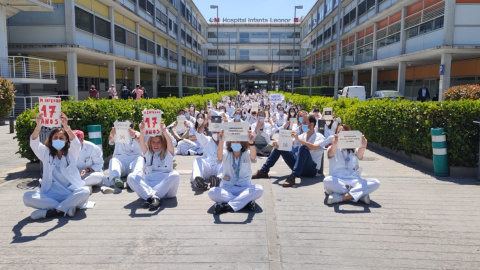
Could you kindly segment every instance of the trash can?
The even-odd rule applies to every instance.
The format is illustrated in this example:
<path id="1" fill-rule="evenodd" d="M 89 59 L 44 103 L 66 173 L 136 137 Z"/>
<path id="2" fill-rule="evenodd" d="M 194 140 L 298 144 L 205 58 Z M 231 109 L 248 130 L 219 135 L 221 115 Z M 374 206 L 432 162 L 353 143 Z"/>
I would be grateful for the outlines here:
<path id="1" fill-rule="evenodd" d="M 434 171 L 434 175 L 444 177 L 449 176 L 449 168 L 447 156 L 447 149 L 446 136 L 444 133 L 444 128 L 431 128 L 432 141 L 433 159 Z"/>
<path id="2" fill-rule="evenodd" d="M 102 142 L 101 125 L 88 125 L 87 128 L 89 141 L 97 145 L 101 148 L 102 148 Z"/>

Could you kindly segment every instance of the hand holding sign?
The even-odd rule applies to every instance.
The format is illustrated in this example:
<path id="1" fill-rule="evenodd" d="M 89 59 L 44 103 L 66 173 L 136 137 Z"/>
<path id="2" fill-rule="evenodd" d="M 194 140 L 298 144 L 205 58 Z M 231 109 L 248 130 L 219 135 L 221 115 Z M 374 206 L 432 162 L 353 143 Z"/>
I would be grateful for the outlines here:
<path id="1" fill-rule="evenodd" d="M 326 120 L 333 120 L 333 109 L 329 107 L 330 108 L 323 108 L 323 119 Z"/>
<path id="2" fill-rule="evenodd" d="M 362 138 L 364 138 L 361 132 L 357 130 L 353 131 L 342 131 L 338 133 L 337 142 L 337 147 L 341 149 L 354 149 L 359 147 L 362 146 Z"/>
<path id="3" fill-rule="evenodd" d="M 290 130 L 279 130 L 279 131 L 278 150 L 287 151 L 292 151 L 293 142 L 292 139 L 292 131 Z"/>
<path id="4" fill-rule="evenodd" d="M 131 138 L 130 135 L 129 131 L 130 125 L 131 124 L 129 121 L 121 122 L 116 121 L 114 122 L 115 132 L 114 131 L 115 140 L 114 138 L 115 143 L 129 143 Z"/>
<path id="5" fill-rule="evenodd" d="M 61 100 L 60 98 L 53 98 L 47 97 L 45 98 L 41 97 L 43 98 L 39 98 L 39 109 L 42 114 L 42 125 L 46 127 L 60 127 L 61 122 L 60 122 Z"/>
<path id="6" fill-rule="evenodd" d="M 144 128 L 144 135 L 160 135 L 162 134 L 161 125 L 161 119 L 162 111 L 160 110 L 145 110 L 141 113 L 143 114 Z"/>

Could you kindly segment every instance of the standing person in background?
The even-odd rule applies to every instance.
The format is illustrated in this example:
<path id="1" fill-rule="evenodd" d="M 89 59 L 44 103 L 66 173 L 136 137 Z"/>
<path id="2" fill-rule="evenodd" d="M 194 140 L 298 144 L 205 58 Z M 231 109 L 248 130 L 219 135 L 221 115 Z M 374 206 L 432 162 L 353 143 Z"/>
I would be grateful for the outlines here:
<path id="1" fill-rule="evenodd" d="M 99 94 L 98 89 L 97 91 L 94 85 L 91 85 L 91 87 L 89 91 L 89 98 L 98 99 L 99 99 Z"/>
<path id="2" fill-rule="evenodd" d="M 141 89 L 143 93 L 142 98 L 147 99 L 149 99 L 149 96 L 147 90 L 146 91 L 145 87 L 142 87 Z"/>
<path id="3" fill-rule="evenodd" d="M 420 89 L 419 88 L 418 94 L 417 101 L 425 102 L 425 101 L 430 99 L 430 96 L 428 88 L 427 89 L 424 83 Z"/>
<path id="4" fill-rule="evenodd" d="M 134 90 L 133 89 L 131 94 L 132 96 L 136 101 L 140 100 L 143 94 L 143 92 L 141 88 L 140 90 L 140 86 L 141 85 L 137 84 L 135 89 Z"/>
<path id="5" fill-rule="evenodd" d="M 123 85 L 122 88 L 120 95 L 121 99 L 125 99 L 125 100 L 129 98 L 130 96 L 130 92 L 126 86 L 127 85 Z"/>
<path id="6" fill-rule="evenodd" d="M 107 92 L 108 92 L 109 97 L 107 98 L 112 99 L 116 99 L 115 97 L 117 96 L 117 92 L 114 85 L 115 84 L 111 84 L 111 85 Z"/>

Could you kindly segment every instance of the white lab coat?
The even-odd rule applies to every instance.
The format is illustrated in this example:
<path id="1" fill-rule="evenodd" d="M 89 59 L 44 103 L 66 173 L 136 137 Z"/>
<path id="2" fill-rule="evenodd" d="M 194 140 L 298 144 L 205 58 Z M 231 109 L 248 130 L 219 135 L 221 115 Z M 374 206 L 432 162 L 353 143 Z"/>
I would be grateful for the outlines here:
<path id="1" fill-rule="evenodd" d="M 213 139 L 209 136 L 196 132 L 197 141 L 203 146 L 203 156 L 196 159 L 195 160 L 192 165 L 192 174 L 190 180 L 193 184 L 196 177 L 201 177 L 206 179 L 212 175 L 214 175 L 220 178 L 222 177 L 222 163 L 217 163 L 217 145 Z"/>
<path id="2" fill-rule="evenodd" d="M 324 185 L 324 189 L 327 194 L 344 194 L 348 193 L 353 197 L 352 201 L 356 202 L 361 198 L 372 193 L 374 191 L 379 188 L 380 183 L 377 179 L 371 178 L 367 178 L 365 179 L 361 178 L 361 171 L 359 165 L 356 151 L 352 153 L 348 153 L 347 150 L 337 149 L 337 153 L 331 158 L 329 158 L 329 167 L 330 175 L 323 180 Z"/>
<path id="3" fill-rule="evenodd" d="M 144 159 L 142 156 L 141 148 L 139 142 L 131 138 L 129 143 L 114 143 L 115 147 L 114 153 L 112 158 L 109 164 L 109 177 L 106 181 L 105 186 L 112 186 L 114 183 L 113 179 L 114 177 L 118 178 L 132 174 L 133 176 L 137 175 L 141 175 L 143 173 Z M 137 135 L 139 134 L 137 131 Z"/>
<path id="4" fill-rule="evenodd" d="M 104 175 L 103 170 L 103 166 L 104 162 L 102 149 L 96 145 L 88 141 L 84 141 L 82 147 L 79 157 L 77 161 L 77 167 L 80 172 L 85 169 L 91 168 L 95 171 L 86 173 L 82 178 L 86 186 L 101 185 L 103 182 Z"/>
<path id="5" fill-rule="evenodd" d="M 251 183 L 252 171 L 251 167 L 250 150 L 248 150 L 242 153 L 238 161 L 237 161 L 240 167 L 238 178 L 232 166 L 235 158 L 232 151 L 231 153 L 224 149 L 223 157 L 223 178 L 220 184 L 220 187 L 215 187 L 209 190 L 208 196 L 215 202 L 224 203 L 228 203 L 235 212 L 240 210 L 244 207 L 251 201 L 255 200 L 261 197 L 263 193 L 263 187 L 260 185 Z M 252 162 L 256 162 L 256 158 L 255 160 Z"/>

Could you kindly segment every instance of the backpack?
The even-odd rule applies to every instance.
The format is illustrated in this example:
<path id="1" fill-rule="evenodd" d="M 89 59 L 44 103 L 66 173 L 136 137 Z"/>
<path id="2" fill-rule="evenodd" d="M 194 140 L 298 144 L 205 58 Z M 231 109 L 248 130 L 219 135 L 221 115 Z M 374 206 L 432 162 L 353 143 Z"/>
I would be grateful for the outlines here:
<path id="1" fill-rule="evenodd" d="M 146 90 L 143 94 L 143 98 L 148 99 L 149 98 L 148 93 Z"/>
<path id="2" fill-rule="evenodd" d="M 128 99 L 128 98 L 130 94 L 128 89 L 122 89 L 121 96 L 122 99 Z"/>

